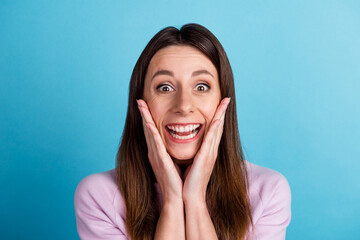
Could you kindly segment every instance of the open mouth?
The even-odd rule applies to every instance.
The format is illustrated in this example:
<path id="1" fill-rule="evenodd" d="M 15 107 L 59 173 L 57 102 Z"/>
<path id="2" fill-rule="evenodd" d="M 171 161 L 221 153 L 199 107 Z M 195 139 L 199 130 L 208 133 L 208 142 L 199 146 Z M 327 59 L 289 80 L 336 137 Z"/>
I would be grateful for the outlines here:
<path id="1" fill-rule="evenodd" d="M 177 140 L 188 140 L 193 139 L 196 137 L 200 130 L 202 126 L 202 124 L 187 124 L 183 125 L 175 124 L 170 124 L 165 127 L 167 131 L 171 137 Z"/>

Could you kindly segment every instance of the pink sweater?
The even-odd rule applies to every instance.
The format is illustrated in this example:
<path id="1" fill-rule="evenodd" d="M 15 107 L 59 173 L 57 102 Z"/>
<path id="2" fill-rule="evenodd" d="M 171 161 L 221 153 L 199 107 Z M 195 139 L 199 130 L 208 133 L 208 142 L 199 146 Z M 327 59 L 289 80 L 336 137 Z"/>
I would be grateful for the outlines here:
<path id="1" fill-rule="evenodd" d="M 117 187 L 115 179 L 115 168 L 106 172 L 93 174 L 86 177 L 79 183 L 75 192 L 75 211 L 78 233 L 81 239 L 88 240 L 120 240 L 129 239 L 126 229 L 125 220 L 125 208 L 122 196 Z M 276 240 L 285 239 L 286 229 L 290 222 L 291 216 L 291 192 L 287 181 L 283 175 L 273 170 L 255 165 L 247 162 L 250 185 L 249 189 L 252 213 L 255 230 L 249 235 L 248 239 L 267 240 Z M 161 193 L 159 188 L 157 188 L 158 193 L 161 200 Z"/>

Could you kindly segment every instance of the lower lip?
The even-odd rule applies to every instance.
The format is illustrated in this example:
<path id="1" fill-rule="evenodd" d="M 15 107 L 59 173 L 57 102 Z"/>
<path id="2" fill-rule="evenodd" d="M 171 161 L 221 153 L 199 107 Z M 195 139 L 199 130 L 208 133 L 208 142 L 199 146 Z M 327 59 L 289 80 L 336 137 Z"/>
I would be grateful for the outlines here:
<path id="1" fill-rule="evenodd" d="M 168 138 L 174 142 L 179 143 L 189 143 L 194 141 L 198 139 L 200 135 L 200 133 L 202 130 L 202 126 L 200 126 L 200 128 L 198 132 L 193 138 L 187 139 L 179 139 L 175 138 L 169 133 L 168 129 L 165 130 L 166 134 L 167 134 Z"/>

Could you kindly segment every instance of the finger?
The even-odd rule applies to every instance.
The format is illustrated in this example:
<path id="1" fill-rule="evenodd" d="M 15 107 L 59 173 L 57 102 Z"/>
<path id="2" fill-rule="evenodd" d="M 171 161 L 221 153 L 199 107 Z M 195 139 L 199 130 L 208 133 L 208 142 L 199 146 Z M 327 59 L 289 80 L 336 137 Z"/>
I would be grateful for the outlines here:
<path id="1" fill-rule="evenodd" d="M 143 119 L 143 124 L 145 129 L 146 127 L 147 131 L 148 137 L 150 139 L 153 149 L 157 149 L 160 156 L 164 158 L 166 154 L 167 156 L 167 152 L 164 144 L 160 134 L 152 118 L 151 114 L 145 101 L 141 99 L 139 101 L 138 99 L 139 110 L 141 111 Z"/>
<path id="2" fill-rule="evenodd" d="M 211 125 L 207 133 L 204 138 L 201 146 L 199 150 L 198 155 L 200 156 L 203 154 L 207 154 L 212 152 L 211 150 L 214 146 L 216 141 L 215 140 L 216 135 L 217 131 L 217 127 L 220 121 L 221 120 L 215 120 Z"/>
<path id="3" fill-rule="evenodd" d="M 138 105 L 140 113 L 141 113 L 143 126 L 144 127 L 145 137 L 150 140 L 151 139 L 153 139 L 153 135 L 154 135 L 150 129 L 148 124 L 152 124 L 155 125 L 149 110 L 145 101 L 140 99 L 141 100 L 137 100 Z"/>
<path id="4" fill-rule="evenodd" d="M 223 117 L 230 102 L 230 98 L 226 97 L 228 98 L 224 98 L 220 103 L 214 115 L 213 120 L 214 121 L 218 119 L 221 119 Z"/>
<path id="5" fill-rule="evenodd" d="M 220 135 L 222 135 L 222 130 L 225 117 L 225 113 L 230 101 L 230 98 L 224 98 L 219 105 L 210 124 L 210 126 L 207 132 L 204 140 L 209 139 L 214 139 L 214 137 L 216 137 Z"/>
<path id="6" fill-rule="evenodd" d="M 140 100 L 137 100 L 138 107 L 141 115 L 143 128 L 144 128 L 144 133 L 146 140 L 148 144 L 151 144 L 151 134 L 149 129 L 146 124 L 147 124 L 144 118 L 143 108 L 141 107 Z"/>
<path id="7" fill-rule="evenodd" d="M 215 140 L 216 146 L 218 146 L 222 136 L 224 123 L 225 119 L 225 116 L 227 108 L 230 102 L 230 98 L 224 98 L 222 102 L 220 103 L 219 108 L 219 114 L 221 114 L 219 121 L 217 124 L 216 128 Z"/>
<path id="8" fill-rule="evenodd" d="M 224 112 L 224 115 L 220 121 L 219 120 L 219 125 L 217 129 L 217 132 L 215 140 L 217 146 L 218 146 L 222 137 L 224 124 L 225 114 Z"/>
<path id="9" fill-rule="evenodd" d="M 154 144 L 154 148 L 155 146 L 160 156 L 161 157 L 166 156 L 164 155 L 168 153 L 167 152 L 165 146 L 157 128 L 156 127 L 153 123 L 148 123 L 146 124 L 151 133 Z"/>
<path id="10" fill-rule="evenodd" d="M 230 101 L 230 98 L 224 98 L 219 105 L 213 118 L 209 128 L 205 136 L 202 144 L 199 150 L 199 157 L 203 154 L 213 153 L 217 152 L 217 151 L 220 141 L 222 135 L 224 122 L 225 114 L 228 105 Z"/>
<path id="11" fill-rule="evenodd" d="M 154 122 L 151 115 L 150 111 L 145 101 L 141 99 L 137 100 L 139 108 L 139 109 L 141 112 L 142 116 L 146 123 L 154 123 Z"/>
<path id="12" fill-rule="evenodd" d="M 143 105 L 140 100 L 137 100 L 139 110 L 141 114 L 143 127 L 144 131 L 145 139 L 147 144 L 149 157 L 150 163 L 153 164 L 153 160 L 155 160 L 159 155 L 158 151 L 154 150 L 157 149 L 157 145 L 155 142 L 154 135 L 148 124 L 145 119 L 144 107 L 140 106 Z M 150 118 L 148 117 L 147 116 L 148 122 L 151 118 L 151 121 L 149 121 L 153 123 L 151 115 L 150 114 Z"/>

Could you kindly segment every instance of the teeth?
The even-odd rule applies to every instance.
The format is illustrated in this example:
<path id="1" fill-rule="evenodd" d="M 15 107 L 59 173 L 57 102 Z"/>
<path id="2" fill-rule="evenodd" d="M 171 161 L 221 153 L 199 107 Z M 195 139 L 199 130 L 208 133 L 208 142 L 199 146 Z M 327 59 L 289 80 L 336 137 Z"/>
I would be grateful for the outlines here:
<path id="1" fill-rule="evenodd" d="M 185 126 L 183 125 L 171 125 L 166 127 L 171 130 L 173 131 L 169 131 L 170 134 L 173 138 L 182 140 L 186 139 L 190 139 L 195 137 L 198 133 L 199 131 L 198 127 L 199 129 L 200 124 L 190 124 Z M 185 136 L 181 136 L 176 133 L 189 133 Z"/>
<path id="2" fill-rule="evenodd" d="M 184 127 L 185 126 L 175 125 L 168 126 L 169 129 L 173 131 L 181 133 L 186 132 L 190 132 L 194 130 L 200 126 L 200 124 L 190 124 L 192 125 L 187 125 Z"/>
<path id="3" fill-rule="evenodd" d="M 172 134 L 170 135 L 176 139 L 184 140 L 186 139 L 190 139 L 196 136 L 196 135 L 199 131 L 197 129 L 196 131 L 186 136 L 180 136 L 175 133 L 171 132 L 168 133 Z"/>

